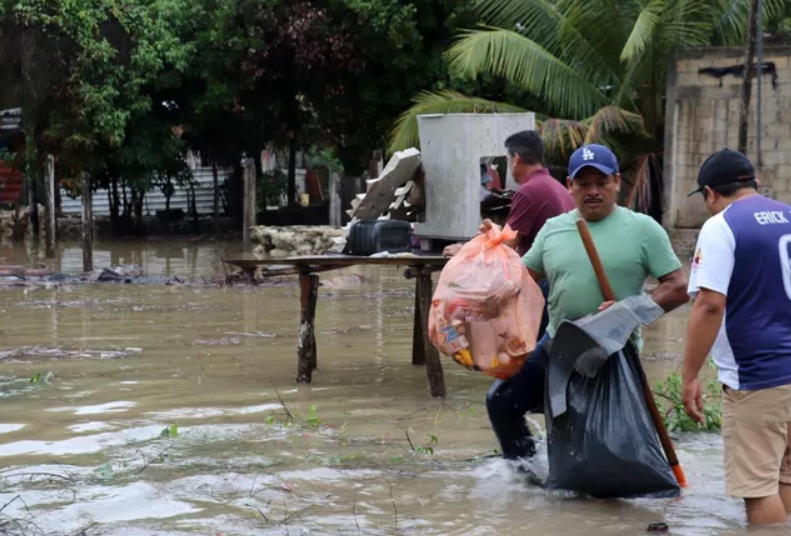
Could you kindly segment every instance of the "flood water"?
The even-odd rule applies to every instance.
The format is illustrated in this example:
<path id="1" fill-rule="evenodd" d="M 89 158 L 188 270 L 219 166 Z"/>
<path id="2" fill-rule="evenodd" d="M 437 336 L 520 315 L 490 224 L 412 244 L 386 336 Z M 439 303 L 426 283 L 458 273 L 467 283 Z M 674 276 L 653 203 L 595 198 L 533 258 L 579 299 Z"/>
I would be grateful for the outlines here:
<path id="1" fill-rule="evenodd" d="M 114 535 L 392 535 L 399 534 L 484 536 L 510 534 L 537 534 L 553 536 L 642 534 L 650 522 L 666 522 L 672 535 L 746 534 L 742 503 L 724 496 L 721 440 L 718 434 L 679 435 L 675 444 L 691 485 L 678 500 L 598 501 L 558 497 L 525 483 L 504 461 L 484 458 L 498 446 L 489 426 L 483 401 L 490 380 L 444 360 L 448 396 L 443 402 L 430 398 L 424 369 L 411 366 L 413 286 L 398 268 L 359 268 L 344 272 L 364 276 L 360 283 L 321 288 L 317 312 L 318 369 L 310 386 L 295 384 L 299 311 L 296 285 L 228 287 L 103 284 L 1 289 L 0 302 L 0 509 L 16 523 L 0 518 L 0 533 Z M 238 252 L 238 246 L 176 242 L 98 245 L 95 265 L 139 264 L 146 275 L 198 279 L 223 273 L 219 255 Z M 677 366 L 688 312 L 685 308 L 660 320 L 646 332 L 645 366 L 652 381 L 667 377 Z M 66 247 L 52 267 L 76 273 L 81 269 L 81 250 Z M 30 251 L 0 249 L 0 264 L 36 263 Z M 788 528 L 765 531 L 787 535 Z"/>

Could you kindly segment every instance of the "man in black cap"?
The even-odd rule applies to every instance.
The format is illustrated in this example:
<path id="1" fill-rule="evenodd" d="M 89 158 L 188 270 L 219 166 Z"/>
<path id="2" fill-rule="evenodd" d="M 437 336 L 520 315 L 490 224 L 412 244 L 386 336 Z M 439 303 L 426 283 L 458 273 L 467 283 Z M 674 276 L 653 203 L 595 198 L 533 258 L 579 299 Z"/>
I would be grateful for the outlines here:
<path id="1" fill-rule="evenodd" d="M 700 193 L 711 217 L 701 229 L 691 270 L 688 292 L 695 301 L 690 317 L 682 371 L 684 408 L 691 418 L 704 423 L 702 391 L 698 375 L 709 353 L 713 357 L 723 389 L 723 438 L 727 493 L 744 500 L 749 524 L 783 523 L 791 512 L 791 206 L 759 195 L 753 166 L 744 154 L 726 148 L 710 156 L 699 169 L 698 188 L 689 195 Z"/>

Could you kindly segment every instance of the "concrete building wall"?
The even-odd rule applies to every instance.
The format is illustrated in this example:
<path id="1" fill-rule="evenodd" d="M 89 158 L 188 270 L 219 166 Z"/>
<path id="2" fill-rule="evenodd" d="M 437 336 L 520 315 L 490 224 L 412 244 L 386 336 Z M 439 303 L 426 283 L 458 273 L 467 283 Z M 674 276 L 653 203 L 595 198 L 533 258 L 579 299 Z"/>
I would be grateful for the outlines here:
<path id="1" fill-rule="evenodd" d="M 665 191 L 663 223 L 668 229 L 698 229 L 707 218 L 707 214 L 699 196 L 688 198 L 686 194 L 695 189 L 698 169 L 708 155 L 726 146 L 737 150 L 742 77 L 731 74 L 717 77 L 700 69 L 733 67 L 744 63 L 744 52 L 743 48 L 702 47 L 678 50 L 674 55 L 668 75 L 665 150 Z M 764 60 L 768 67 L 774 66 L 775 73 L 764 74 L 762 80 L 762 142 L 763 168 L 760 175 L 762 193 L 776 199 L 791 203 L 791 47 L 766 47 Z M 755 117 L 757 98 L 757 80 L 753 84 L 748 137 L 748 155 L 758 169 Z"/>

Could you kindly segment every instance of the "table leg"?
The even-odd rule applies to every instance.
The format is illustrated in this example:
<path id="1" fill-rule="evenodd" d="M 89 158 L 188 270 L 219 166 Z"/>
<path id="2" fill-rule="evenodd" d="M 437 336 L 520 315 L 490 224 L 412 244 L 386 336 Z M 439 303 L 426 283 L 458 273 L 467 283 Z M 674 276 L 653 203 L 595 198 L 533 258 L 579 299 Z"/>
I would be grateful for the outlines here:
<path id="1" fill-rule="evenodd" d="M 301 273 L 299 277 L 300 283 L 300 297 L 301 315 L 298 342 L 298 368 L 297 383 L 312 383 L 312 372 L 317 366 L 315 331 L 315 314 L 318 294 L 319 276 L 314 274 L 306 273 Z"/>
<path id="2" fill-rule="evenodd" d="M 423 341 L 423 325 L 421 321 L 420 300 L 420 285 L 419 280 L 416 280 L 414 307 L 413 337 L 412 346 L 412 364 L 416 366 L 424 366 L 426 363 L 425 349 Z"/>
<path id="3" fill-rule="evenodd" d="M 432 282 L 430 273 L 421 273 L 417 277 L 417 292 L 419 304 L 421 328 L 425 360 L 431 395 L 434 397 L 440 397 L 444 398 L 446 393 L 443 370 L 438 351 L 431 342 L 428 336 L 428 320 L 432 297 Z"/>

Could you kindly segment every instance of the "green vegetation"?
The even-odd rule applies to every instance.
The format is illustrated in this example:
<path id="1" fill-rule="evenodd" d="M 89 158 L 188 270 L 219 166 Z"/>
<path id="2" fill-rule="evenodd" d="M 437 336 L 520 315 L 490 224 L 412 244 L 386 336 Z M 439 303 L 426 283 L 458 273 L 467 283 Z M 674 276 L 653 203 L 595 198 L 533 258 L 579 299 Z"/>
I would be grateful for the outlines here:
<path id="1" fill-rule="evenodd" d="M 174 424 L 170 426 L 163 429 L 160 434 L 160 438 L 172 439 L 178 437 L 179 434 L 178 429 L 178 425 Z"/>
<path id="2" fill-rule="evenodd" d="M 33 376 L 29 381 L 29 383 L 35 386 L 41 386 L 50 385 L 54 379 L 58 378 L 55 373 L 51 371 L 45 373 L 37 372 Z"/>
<path id="3" fill-rule="evenodd" d="M 705 384 L 703 397 L 704 401 L 704 412 L 705 424 L 696 423 L 685 413 L 682 397 L 682 382 L 680 374 L 676 371 L 665 380 L 656 384 L 653 390 L 655 395 L 659 397 L 658 404 L 660 409 L 664 409 L 664 421 L 669 432 L 706 431 L 716 431 L 721 429 L 722 423 L 722 391 L 719 383 L 715 378 Z M 713 362 L 709 359 L 709 367 L 714 368 Z"/>

